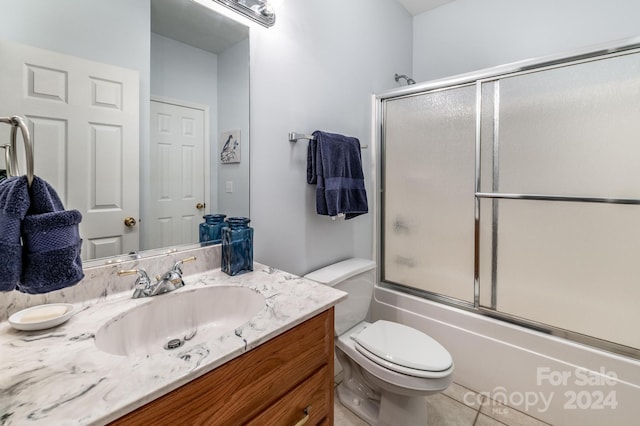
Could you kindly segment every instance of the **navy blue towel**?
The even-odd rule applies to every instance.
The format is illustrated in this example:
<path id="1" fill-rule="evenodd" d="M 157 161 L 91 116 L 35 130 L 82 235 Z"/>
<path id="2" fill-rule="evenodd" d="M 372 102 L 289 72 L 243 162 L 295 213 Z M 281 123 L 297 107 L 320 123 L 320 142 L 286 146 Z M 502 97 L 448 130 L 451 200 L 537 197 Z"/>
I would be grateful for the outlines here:
<path id="1" fill-rule="evenodd" d="M 63 205 L 55 190 L 45 181 L 36 176 L 29 189 L 30 199 L 30 206 L 23 220 L 21 229 L 23 244 L 23 264 L 21 280 L 17 287 L 19 291 L 32 294 L 45 293 L 61 289 L 78 283 L 84 276 L 80 254 L 82 241 L 80 237 L 78 226 L 82 219 L 80 212 L 76 210 L 65 210 Z"/>
<path id="2" fill-rule="evenodd" d="M 316 183 L 316 210 L 318 214 L 334 217 L 344 213 L 345 219 L 350 219 L 369 212 L 361 160 L 360 144 L 357 138 L 319 131 L 315 131 L 313 135 L 316 139 L 309 142 L 307 160 L 307 183 Z"/>
<path id="3" fill-rule="evenodd" d="M 30 188 L 25 176 L 8 178 L 0 183 L 0 291 L 10 291 L 16 289 L 22 292 L 34 294 L 53 291 L 76 284 L 84 277 L 80 255 L 81 240 L 79 234 L 78 225 L 81 220 L 81 214 L 76 210 L 65 210 L 61 201 L 54 189 L 42 179 L 35 177 Z"/>
<path id="4" fill-rule="evenodd" d="M 28 191 L 27 177 L 11 177 L 0 181 L 0 291 L 9 291 L 14 290 L 21 277 L 22 267 L 21 223 L 26 214 L 30 204 Z"/>

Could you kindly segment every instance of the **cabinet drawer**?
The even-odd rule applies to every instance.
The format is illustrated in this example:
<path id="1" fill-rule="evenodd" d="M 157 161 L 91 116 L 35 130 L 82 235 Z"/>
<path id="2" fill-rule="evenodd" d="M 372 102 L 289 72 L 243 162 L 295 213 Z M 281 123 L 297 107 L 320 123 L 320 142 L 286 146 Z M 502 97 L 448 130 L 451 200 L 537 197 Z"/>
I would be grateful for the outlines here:
<path id="1" fill-rule="evenodd" d="M 111 424 L 118 425 L 130 425 L 151 424 L 155 426 L 183 424 L 196 425 L 240 425 L 254 418 L 325 365 L 333 368 L 333 309 L 329 309 L 279 336 L 177 389 L 124 416 Z M 321 388 L 332 396 L 333 389 L 331 381 L 327 381 Z"/>
<path id="2" fill-rule="evenodd" d="M 317 425 L 328 417 L 330 408 L 332 403 L 330 393 L 327 392 L 326 385 L 331 379 L 328 366 L 326 365 L 311 376 L 257 417 L 247 424 L 251 426 L 276 425 L 291 426 L 295 425 L 305 417 L 304 408 L 311 407 L 308 411 L 309 418 L 305 426 Z"/>

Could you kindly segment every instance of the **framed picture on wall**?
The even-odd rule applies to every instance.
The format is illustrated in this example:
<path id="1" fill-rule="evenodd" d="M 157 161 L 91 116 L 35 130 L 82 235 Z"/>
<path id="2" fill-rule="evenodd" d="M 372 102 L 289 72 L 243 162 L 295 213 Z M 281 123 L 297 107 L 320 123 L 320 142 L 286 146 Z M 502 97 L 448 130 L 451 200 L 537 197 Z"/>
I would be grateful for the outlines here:
<path id="1" fill-rule="evenodd" d="M 221 164 L 240 163 L 241 159 L 241 130 L 232 130 L 230 131 L 222 132 L 220 135 L 219 145 L 220 159 Z"/>

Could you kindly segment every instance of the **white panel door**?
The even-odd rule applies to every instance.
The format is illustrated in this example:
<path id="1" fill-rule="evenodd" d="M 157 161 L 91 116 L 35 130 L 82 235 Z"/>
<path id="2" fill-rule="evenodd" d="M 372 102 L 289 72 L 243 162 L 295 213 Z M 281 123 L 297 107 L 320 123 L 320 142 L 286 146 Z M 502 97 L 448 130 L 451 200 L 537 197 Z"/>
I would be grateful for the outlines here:
<path id="1" fill-rule="evenodd" d="M 153 100 L 150 109 L 151 113 L 150 148 L 151 159 L 150 164 L 150 206 L 145 223 L 145 247 L 164 247 L 199 242 L 198 228 L 205 210 L 205 182 L 208 177 L 205 169 L 208 165 L 205 153 L 205 110 Z"/>
<path id="2" fill-rule="evenodd" d="M 0 116 L 20 115 L 26 119 L 34 144 L 34 171 L 56 189 L 67 209 L 78 209 L 84 216 L 79 230 L 83 239 L 82 258 L 89 259 L 116 255 L 140 249 L 138 227 L 127 227 L 124 223 L 125 217 L 139 218 L 139 80 L 138 72 L 29 46 L 0 41 Z M 9 135 L 8 131 L 0 133 L 0 144 L 4 143 Z M 24 160 L 20 171 L 25 173 Z M 23 150 L 18 157 L 23 159 Z"/>

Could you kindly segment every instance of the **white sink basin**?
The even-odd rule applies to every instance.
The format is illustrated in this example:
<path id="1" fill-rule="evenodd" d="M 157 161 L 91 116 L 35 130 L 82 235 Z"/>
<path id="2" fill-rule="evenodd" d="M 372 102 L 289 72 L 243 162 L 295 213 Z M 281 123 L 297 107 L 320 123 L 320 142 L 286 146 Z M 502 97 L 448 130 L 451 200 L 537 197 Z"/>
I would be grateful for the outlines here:
<path id="1" fill-rule="evenodd" d="M 96 333 L 95 342 L 98 348 L 105 352 L 118 355 L 149 354 L 178 348 L 191 340 L 201 340 L 203 336 L 209 339 L 230 332 L 249 320 L 265 306 L 265 299 L 260 293 L 248 288 L 236 286 L 212 286 L 174 293 L 169 293 L 149 298 L 147 303 L 138 306 L 106 322 Z"/>

